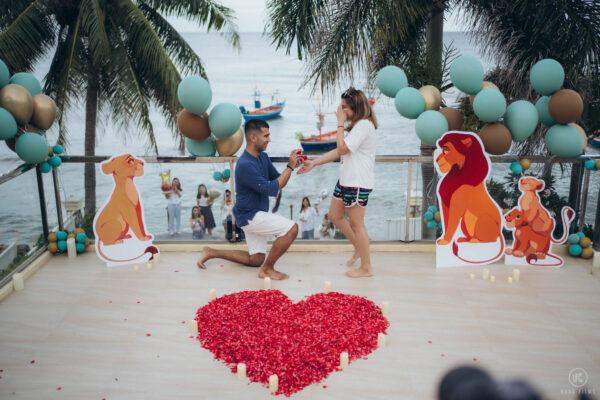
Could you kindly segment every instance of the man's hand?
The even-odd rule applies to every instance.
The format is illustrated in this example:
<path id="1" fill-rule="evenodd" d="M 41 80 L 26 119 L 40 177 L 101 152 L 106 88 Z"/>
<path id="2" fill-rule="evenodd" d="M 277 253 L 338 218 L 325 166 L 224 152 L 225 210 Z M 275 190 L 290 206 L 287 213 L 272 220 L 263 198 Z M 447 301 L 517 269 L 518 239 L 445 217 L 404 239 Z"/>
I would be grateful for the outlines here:
<path id="1" fill-rule="evenodd" d="M 290 168 L 294 169 L 300 165 L 302 164 L 303 160 L 301 154 L 302 153 L 298 153 L 298 150 L 293 150 L 290 155 L 287 166 L 288 165 Z"/>
<path id="2" fill-rule="evenodd" d="M 304 161 L 302 167 L 298 170 L 297 174 L 301 174 L 309 172 L 315 165 L 314 160 L 313 160 L 308 159 Z"/>

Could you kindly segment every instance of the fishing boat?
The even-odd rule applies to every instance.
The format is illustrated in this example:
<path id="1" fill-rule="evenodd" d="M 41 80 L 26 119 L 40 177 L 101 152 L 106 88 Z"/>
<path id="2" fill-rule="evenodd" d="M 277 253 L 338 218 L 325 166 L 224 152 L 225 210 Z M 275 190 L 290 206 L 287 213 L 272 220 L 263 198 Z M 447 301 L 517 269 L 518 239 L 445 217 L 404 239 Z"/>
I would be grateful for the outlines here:
<path id="1" fill-rule="evenodd" d="M 274 101 L 274 103 L 267 107 L 262 107 L 261 109 L 260 93 L 255 90 L 254 95 L 254 104 L 255 110 L 251 111 L 246 110 L 244 106 L 240 106 L 240 110 L 245 121 L 257 119 L 266 120 L 274 118 L 279 117 L 285 106 L 285 101 L 281 101 L 277 100 L 278 92 L 277 90 L 272 97 L 272 101 Z"/>
<path id="2" fill-rule="evenodd" d="M 302 149 L 305 151 L 316 150 L 328 150 L 333 149 L 337 147 L 337 130 L 335 130 L 330 132 L 324 133 L 306 138 L 299 139 Z"/>

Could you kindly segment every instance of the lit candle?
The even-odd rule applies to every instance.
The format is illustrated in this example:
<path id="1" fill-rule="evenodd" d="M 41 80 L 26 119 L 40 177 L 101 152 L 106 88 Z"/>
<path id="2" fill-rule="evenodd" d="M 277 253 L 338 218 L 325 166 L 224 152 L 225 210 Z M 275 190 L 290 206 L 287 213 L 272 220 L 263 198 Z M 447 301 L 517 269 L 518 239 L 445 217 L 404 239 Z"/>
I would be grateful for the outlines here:
<path id="1" fill-rule="evenodd" d="M 387 302 L 382 302 L 381 308 L 383 316 L 387 316 L 389 312 L 389 303 Z"/>
<path id="2" fill-rule="evenodd" d="M 238 379 L 243 381 L 244 380 L 246 379 L 246 364 L 244 363 L 238 363 L 237 368 L 237 373 Z"/>
<path id="3" fill-rule="evenodd" d="M 378 333 L 377 342 L 377 346 L 378 348 L 385 347 L 386 343 L 386 335 L 382 333 Z"/>
<path id="4" fill-rule="evenodd" d="M 214 289 L 210 289 L 209 293 L 209 297 L 210 301 L 215 300 L 216 298 L 216 290 Z"/>
<path id="5" fill-rule="evenodd" d="M 74 238 L 68 238 L 67 241 L 67 248 L 68 258 L 75 258 L 77 254 L 75 240 Z"/>
<path id="6" fill-rule="evenodd" d="M 513 282 L 513 278 L 512 277 L 508 277 L 507 281 L 508 281 L 509 284 L 512 284 Z"/>
<path id="7" fill-rule="evenodd" d="M 13 287 L 15 291 L 20 291 L 24 289 L 24 281 L 22 273 L 15 273 L 13 276 L 12 280 L 13 284 Z"/>
<path id="8" fill-rule="evenodd" d="M 198 333 L 198 325 L 196 320 L 190 320 L 189 323 L 190 333 L 195 335 L 196 334 Z"/>
<path id="9" fill-rule="evenodd" d="M 474 280 L 475 278 L 475 274 L 474 273 L 470 273 L 469 277 L 470 277 L 471 280 Z"/>
<path id="10" fill-rule="evenodd" d="M 485 268 L 482 271 L 482 277 L 484 280 L 488 280 L 489 278 L 489 271 L 490 273 L 489 269 Z"/>
<path id="11" fill-rule="evenodd" d="M 146 266 L 148 270 L 152 269 L 152 263 L 148 262 L 146 265 Z"/>
<path id="12" fill-rule="evenodd" d="M 596 251 L 594 251 L 593 262 L 593 267 L 598 268 L 600 268 L 600 252 Z"/>
<path id="13" fill-rule="evenodd" d="M 134 271 L 136 271 L 136 273 L 139 269 L 139 265 L 135 265 L 134 267 Z"/>
<path id="14" fill-rule="evenodd" d="M 155 255 L 154 253 L 153 260 L 154 262 L 158 263 L 160 255 L 160 253 L 156 253 Z"/>
<path id="15" fill-rule="evenodd" d="M 520 279 L 520 270 L 518 269 L 513 269 L 513 280 L 514 282 L 518 282 Z"/>
<path id="16" fill-rule="evenodd" d="M 270 277 L 265 277 L 264 280 L 264 289 L 267 290 L 271 289 L 271 281 Z"/>
<path id="17" fill-rule="evenodd" d="M 278 389 L 278 376 L 274 374 L 269 377 L 269 388 L 271 393 L 276 393 Z"/>
<path id="18" fill-rule="evenodd" d="M 340 367 L 343 371 L 344 370 L 348 367 L 349 361 L 349 356 L 347 352 L 342 352 L 340 355 Z"/>
<path id="19" fill-rule="evenodd" d="M 489 282 L 493 282 L 491 283 L 495 282 L 495 277 L 496 276 L 492 275 L 489 280 L 491 281 Z"/>
<path id="20" fill-rule="evenodd" d="M 327 281 L 325 281 L 324 288 L 325 293 L 326 293 L 330 292 L 331 288 L 331 282 Z"/>

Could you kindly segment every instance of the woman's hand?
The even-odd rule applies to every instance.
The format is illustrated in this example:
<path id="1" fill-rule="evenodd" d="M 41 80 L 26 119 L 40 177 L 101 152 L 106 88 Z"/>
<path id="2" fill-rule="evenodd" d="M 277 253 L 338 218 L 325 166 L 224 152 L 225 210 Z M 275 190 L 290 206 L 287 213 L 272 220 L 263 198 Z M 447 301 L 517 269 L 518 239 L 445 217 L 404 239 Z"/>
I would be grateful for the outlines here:
<path id="1" fill-rule="evenodd" d="M 297 174 L 301 174 L 309 172 L 315 165 L 314 160 L 306 159 L 308 160 L 304 160 L 304 161 L 301 168 L 297 171 Z"/>
<path id="2" fill-rule="evenodd" d="M 335 113 L 337 118 L 338 124 L 338 126 L 345 125 L 343 124 L 347 121 L 347 117 L 346 114 L 343 109 L 341 104 L 340 104 L 337 109 L 336 113 Z"/>

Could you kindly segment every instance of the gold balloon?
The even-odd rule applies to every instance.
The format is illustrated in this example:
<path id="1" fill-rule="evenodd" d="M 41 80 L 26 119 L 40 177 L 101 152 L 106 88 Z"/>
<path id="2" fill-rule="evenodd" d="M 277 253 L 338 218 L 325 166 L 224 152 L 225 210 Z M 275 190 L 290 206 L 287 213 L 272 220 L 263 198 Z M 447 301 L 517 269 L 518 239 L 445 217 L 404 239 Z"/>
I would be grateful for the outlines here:
<path id="1" fill-rule="evenodd" d="M 591 244 L 591 239 L 587 237 L 582 237 L 584 238 L 581 238 L 579 243 L 582 248 L 586 248 L 590 246 Z"/>
<path id="2" fill-rule="evenodd" d="M 600 170 L 600 160 L 597 160 L 595 164 L 597 170 Z"/>
<path id="3" fill-rule="evenodd" d="M 569 124 L 579 119 L 583 111 L 583 101 L 580 95 L 572 89 L 561 89 L 552 95 L 548 103 L 548 110 L 552 118 L 556 121 L 562 124 Z"/>
<path id="4" fill-rule="evenodd" d="M 448 123 L 448 130 L 450 131 L 461 130 L 463 123 L 463 117 L 462 113 L 458 110 L 452 107 L 443 107 L 439 112 L 443 114 L 446 119 Z"/>
<path id="5" fill-rule="evenodd" d="M 582 127 L 579 125 L 575 123 L 572 123 L 568 125 L 570 125 L 577 129 L 582 139 L 583 145 L 583 150 L 585 150 L 587 146 L 588 143 L 586 134 Z"/>
<path id="6" fill-rule="evenodd" d="M 32 123 L 43 130 L 49 130 L 56 118 L 57 108 L 55 103 L 53 99 L 46 95 L 42 94 L 38 94 L 33 97 L 33 115 L 31 121 Z"/>
<path id="7" fill-rule="evenodd" d="M 524 171 L 525 170 L 529 169 L 531 166 L 531 161 L 529 159 L 525 158 L 523 159 L 521 159 L 519 163 L 521 163 L 520 164 Z"/>
<path id="8" fill-rule="evenodd" d="M 434 215 L 434 219 L 436 222 L 440 222 L 441 220 L 441 215 L 439 211 L 436 211 Z"/>
<path id="9" fill-rule="evenodd" d="M 208 123 L 208 112 L 201 116 L 192 113 L 186 109 L 182 109 L 177 118 L 177 124 L 178 128 L 183 135 L 184 136 L 190 139 L 197 140 L 202 140 L 207 139 L 210 135 L 210 129 Z"/>
<path id="10" fill-rule="evenodd" d="M 216 147 L 218 152 L 220 156 L 230 156 L 234 154 L 239 150 L 243 143 L 244 139 L 244 135 L 241 128 L 231 136 L 223 139 L 216 139 Z"/>
<path id="11" fill-rule="evenodd" d="M 585 248 L 582 250 L 581 257 L 581 258 L 585 259 L 589 259 L 593 257 L 593 254 L 594 252 L 592 248 Z"/>
<path id="12" fill-rule="evenodd" d="M 53 154 L 53 146 L 48 146 L 48 156 L 52 156 Z"/>
<path id="13" fill-rule="evenodd" d="M 497 85 L 489 81 L 483 81 L 482 85 L 479 91 L 481 91 L 485 89 L 489 89 L 491 88 L 500 91 L 500 90 Z M 471 95 L 469 96 L 471 104 L 473 104 L 475 96 L 476 95 Z"/>
<path id="14" fill-rule="evenodd" d="M 425 85 L 419 89 L 425 101 L 425 110 L 438 110 L 441 104 L 442 99 L 440 91 L 435 86 L 429 85 Z"/>
<path id="15" fill-rule="evenodd" d="M 479 135 L 484 145 L 486 153 L 487 152 L 494 155 L 500 155 L 506 153 L 510 148 L 512 143 L 512 139 L 509 129 L 501 123 L 493 123 L 487 124 L 480 131 Z"/>
<path id="16" fill-rule="evenodd" d="M 0 106 L 10 112 L 19 125 L 24 125 L 29 122 L 33 113 L 33 99 L 29 92 L 22 86 L 14 84 L 7 84 L 0 92 Z"/>

